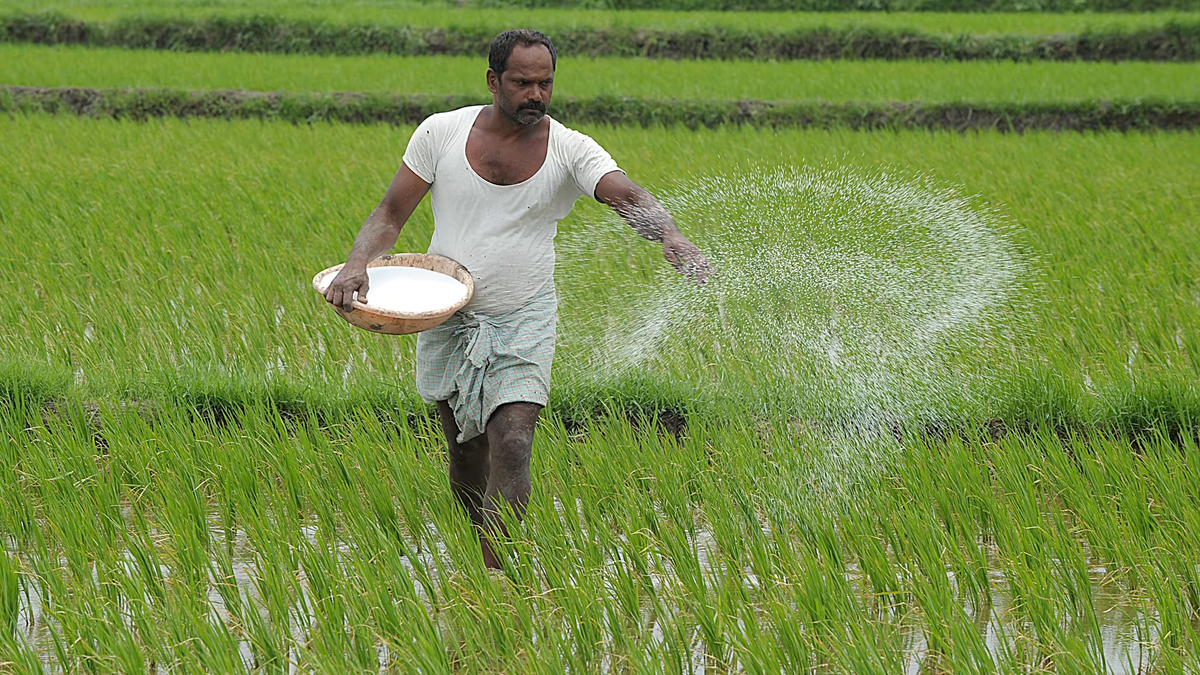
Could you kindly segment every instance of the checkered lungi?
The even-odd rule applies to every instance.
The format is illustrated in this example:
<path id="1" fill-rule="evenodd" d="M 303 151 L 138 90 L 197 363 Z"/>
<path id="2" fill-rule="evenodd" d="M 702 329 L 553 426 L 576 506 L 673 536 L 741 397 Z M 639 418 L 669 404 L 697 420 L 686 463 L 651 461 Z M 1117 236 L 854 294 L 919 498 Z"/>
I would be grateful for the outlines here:
<path id="1" fill-rule="evenodd" d="M 508 402 L 532 402 L 543 406 L 547 404 L 556 338 L 557 297 L 553 291 L 541 295 L 519 309 L 501 316 L 490 316 L 471 311 L 459 311 L 442 324 L 419 334 L 417 344 L 416 383 L 419 394 L 428 404 L 444 400 L 450 405 L 460 431 L 457 442 L 464 442 L 484 433 L 488 420 L 497 407 Z"/>

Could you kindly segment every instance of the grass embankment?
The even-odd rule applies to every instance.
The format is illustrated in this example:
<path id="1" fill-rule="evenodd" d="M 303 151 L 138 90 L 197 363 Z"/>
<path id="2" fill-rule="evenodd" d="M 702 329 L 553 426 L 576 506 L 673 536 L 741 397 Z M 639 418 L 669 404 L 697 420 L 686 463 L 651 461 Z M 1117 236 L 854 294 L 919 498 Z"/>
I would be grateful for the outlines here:
<path id="1" fill-rule="evenodd" d="M 0 237 L 11 243 L 0 252 L 0 285 L 25 290 L 0 299 L 0 345 L 9 391 L 30 389 L 67 398 L 181 400 L 218 408 L 269 399 L 292 410 L 339 410 L 366 404 L 384 410 L 412 402 L 413 339 L 385 338 L 353 329 L 336 318 L 308 286 L 313 273 L 343 259 L 356 231 L 397 168 L 412 127 L 311 126 L 171 120 L 147 124 L 17 115 L 0 130 L 10 160 L 0 165 Z M 1069 135 L 1029 134 L 1024 136 L 731 130 L 587 128 L 637 180 L 662 194 L 689 176 L 708 174 L 737 179 L 751 161 L 771 166 L 830 162 L 875 173 L 884 166 L 917 167 L 1001 207 L 1020 226 L 1018 240 L 1035 262 L 1010 318 L 1026 330 L 963 352 L 938 366 L 987 374 L 988 390 L 954 393 L 939 412 L 949 418 L 1142 426 L 1152 421 L 1187 426 L 1200 412 L 1197 371 L 1200 363 L 1197 244 L 1200 139 L 1192 134 Z M 666 351 L 632 372 L 598 384 L 584 355 L 588 321 L 605 324 L 604 311 L 617 312 L 621 294 L 638 290 L 664 268 L 655 247 L 631 235 L 573 255 L 603 210 L 585 201 L 562 226 L 562 332 L 552 405 L 568 416 L 612 402 L 649 409 L 676 407 L 696 413 L 781 407 L 787 415 L 825 415 L 839 382 L 800 382 L 789 389 L 764 388 L 771 355 L 748 353 L 724 363 L 686 350 Z M 425 250 L 433 223 L 423 205 L 402 235 L 396 250 Z M 699 212 L 680 212 L 682 226 L 702 243 L 712 234 L 696 228 Z M 795 306 L 796 299 L 780 298 L 776 310 L 800 317 L 821 308 Z M 616 313 L 612 321 L 649 321 Z"/>
<path id="2" fill-rule="evenodd" d="M 1200 64 L 1129 63 L 965 62 L 957 63 L 824 61 L 820 62 L 711 62 L 605 58 L 562 58 L 556 73 L 555 95 L 561 97 L 627 96 L 637 98 L 793 101 L 798 100 L 893 102 L 897 101 L 994 103 L 1075 102 L 1102 99 L 1200 100 Z M 299 92 L 378 92 L 434 95 L 487 95 L 484 75 L 486 59 L 464 56 L 392 57 L 379 55 L 350 57 L 232 53 L 146 53 L 126 50 L 0 45 L 0 80 L 1 84 L 41 87 L 228 89 Z"/>
<path id="3" fill-rule="evenodd" d="M 0 15 L 55 13 L 90 22 L 111 22 L 128 17 L 179 18 L 202 19 L 217 16 L 239 18 L 263 15 L 285 19 L 341 25 L 378 25 L 498 31 L 517 26 L 528 26 L 551 32 L 588 26 L 602 31 L 640 29 L 664 31 L 706 31 L 725 30 L 769 33 L 826 28 L 837 30 L 857 28 L 952 35 L 1007 34 L 1041 35 L 1156 30 L 1173 23 L 1194 24 L 1200 21 L 1200 11 L 1050 13 L 1044 12 L 997 13 L 967 12 L 834 12 L 761 12 L 613 10 L 578 8 L 503 8 L 449 7 L 436 4 L 386 0 L 288 2 L 284 0 L 202 0 L 167 0 L 151 4 L 134 0 L 0 0 Z"/>
<path id="4" fill-rule="evenodd" d="M 1200 610 L 1200 553 L 1192 543 L 1200 524 L 1200 450 L 1193 441 L 1144 440 L 1135 455 L 1123 438 L 1062 442 L 1050 434 L 1011 436 L 992 443 L 952 438 L 938 443 L 834 440 L 787 425 L 697 425 L 680 441 L 612 419 L 596 420 L 580 435 L 543 422 L 535 441 L 532 470 L 536 487 L 524 525 L 510 524 L 511 540 L 502 546 L 503 575 L 484 573 L 474 534 L 451 500 L 438 430 L 426 419 L 413 430 L 365 416 L 331 427 L 284 421 L 267 409 L 248 409 L 227 428 L 189 422 L 185 410 L 160 410 L 148 420 L 131 412 L 106 411 L 94 436 L 81 411 L 68 407 L 46 417 L 18 404 L 0 411 L 0 600 L 0 661 L 14 672 L 42 672 L 44 661 L 61 671 L 142 672 L 156 667 L 198 672 L 450 671 L 596 672 L 618 665 L 631 672 L 694 671 L 895 673 L 923 666 L 951 672 L 1186 672 L 1200 665 L 1195 613 Z"/>
<path id="5" fill-rule="evenodd" d="M 751 126 L 777 128 L 848 128 L 858 130 L 893 130 L 910 129 L 1019 132 L 1034 130 L 1074 131 L 1191 130 L 1200 126 L 1200 103 L 1153 100 L 1102 100 L 1070 103 L 876 102 L 767 102 L 750 99 L 723 101 L 624 98 L 603 96 L 592 98 L 558 98 L 553 113 L 563 123 L 653 127 L 682 125 L 692 129 Z M 165 89 L 116 90 L 12 87 L 0 85 L 0 113 L 50 113 L 142 121 L 162 117 L 264 120 L 311 124 L 325 121 L 361 124 L 417 124 L 430 114 L 490 101 L 482 96 L 391 95 L 375 93 L 293 94 L 285 92 L 248 92 L 240 90 L 188 91 Z"/>
<path id="6" fill-rule="evenodd" d="M 642 26 L 600 28 L 579 24 L 557 27 L 537 25 L 551 35 L 562 54 L 711 59 L 791 59 L 846 58 L 906 59 L 1125 60 L 1190 61 L 1200 58 L 1200 23 L 1170 23 L 1143 29 L 1114 28 L 1090 29 L 1074 34 L 1002 34 L 932 33 L 870 25 L 818 26 L 787 31 L 738 29 L 725 25 L 709 28 L 655 30 Z M 386 53 L 408 55 L 435 54 L 484 54 L 497 31 L 516 25 L 510 22 L 477 27 L 455 26 L 422 27 L 405 24 L 340 24 L 263 15 L 195 17 L 124 16 L 107 23 L 89 22 L 56 14 L 20 14 L 0 18 L 0 41 L 194 51 L 235 51 L 330 54 Z"/>

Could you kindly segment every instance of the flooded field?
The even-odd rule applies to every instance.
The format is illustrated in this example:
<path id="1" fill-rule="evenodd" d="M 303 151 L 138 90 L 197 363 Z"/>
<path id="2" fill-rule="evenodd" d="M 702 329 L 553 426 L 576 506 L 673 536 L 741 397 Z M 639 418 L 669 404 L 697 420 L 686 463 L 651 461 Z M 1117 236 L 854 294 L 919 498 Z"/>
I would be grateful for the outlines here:
<path id="1" fill-rule="evenodd" d="M 1103 565 L 1093 565 L 1088 569 L 1100 638 L 1098 648 L 1103 671 L 1115 675 L 1133 675 L 1150 671 L 1159 634 L 1151 604 L 1114 582 Z M 1017 649 L 1023 636 L 1019 614 L 1013 609 L 1011 591 L 992 551 L 997 567 L 988 571 L 992 601 L 979 607 L 963 606 L 962 610 L 971 620 L 990 657 L 1000 662 Z M 218 583 L 236 586 L 236 593 L 258 607 L 265 620 L 268 614 L 259 591 L 263 576 L 244 535 L 237 535 L 231 566 L 232 580 L 211 578 L 207 598 L 213 610 L 212 620 L 231 625 L 238 619 L 225 605 L 225 596 L 214 587 Z M 918 611 L 910 615 L 900 615 L 880 624 L 881 630 L 891 631 L 906 673 L 925 673 L 938 668 L 938 653 L 931 649 Z M 55 670 L 54 643 L 62 627 L 51 628 L 53 618 L 44 606 L 35 584 L 21 596 L 17 620 L 18 631 L 48 669 Z M 292 640 L 303 645 L 309 628 L 317 621 L 310 585 L 302 569 L 295 571 L 303 599 L 295 610 L 307 614 L 292 623 Z M 709 672 L 710 667 L 720 667 L 720 660 L 706 651 L 702 635 L 697 628 L 690 637 L 692 652 L 683 669 L 698 674 Z M 664 627 L 651 603 L 643 603 L 641 627 L 651 646 L 660 647 L 665 638 Z M 700 532 L 695 546 L 700 570 L 709 571 L 708 553 L 714 545 L 708 532 Z M 404 671 L 401 664 L 394 663 L 384 641 L 378 641 L 379 672 Z M 846 570 L 846 577 L 863 596 L 871 594 L 858 567 L 851 563 Z M 255 654 L 248 639 L 238 641 L 238 653 L 246 670 L 255 669 Z M 427 569 L 436 569 L 435 553 L 421 553 L 420 564 Z M 413 593 L 433 609 L 419 583 L 414 585 Z M 297 660 L 288 670 L 297 671 L 302 654 L 299 648 L 287 658 Z M 601 660 L 600 670 L 607 673 L 614 665 L 613 659 Z M 762 582 L 748 573 L 747 584 L 753 588 Z M 314 544 L 316 532 L 310 527 L 305 535 Z M 130 572 L 136 562 L 127 554 L 126 563 Z M 504 585 L 509 582 L 497 574 L 493 583 Z M 171 577 L 171 569 L 160 567 L 163 578 Z M 655 588 L 663 586 L 663 578 L 654 578 Z M 210 532 L 215 539 L 221 536 L 219 528 Z M 1027 663 L 1028 668 L 1038 669 L 1039 663 Z M 417 571 L 409 564 L 410 573 Z"/>
<path id="2" fill-rule="evenodd" d="M 693 423 L 679 436 L 617 418 L 598 419 L 582 432 L 545 422 L 535 454 L 535 495 L 527 515 L 499 545 L 504 571 L 484 571 L 473 531 L 449 493 L 442 450 L 430 419 L 411 427 L 382 425 L 367 417 L 326 428 L 260 413 L 226 427 L 162 414 L 150 425 L 136 412 L 107 416 L 101 437 L 78 433 L 70 416 L 7 427 L 2 452 L 8 542 L 3 573 L 12 632 L 1 644 L 7 661 L 59 673 L 86 667 L 158 670 L 192 668 L 301 673 L 351 662 L 356 670 L 411 673 L 413 662 L 436 668 L 600 671 L 670 666 L 690 672 L 750 671 L 961 672 L 965 669 L 1147 673 L 1194 667 L 1196 627 L 1192 604 L 1200 562 L 1185 544 L 1200 516 L 1196 440 L 1060 439 L 1052 434 L 896 439 L 840 436 L 798 428 Z"/>
<path id="3" fill-rule="evenodd" d="M 654 12 L 594 8 L 620 3 L 486 0 L 429 8 L 420 0 L 55 0 L 0 0 L 0 245 L 0 650 L 0 673 L 306 673 L 1028 675 L 1171 675 L 1200 672 L 1200 158 L 1196 11 L 1126 13 L 1122 0 L 1080 0 L 1056 15 L 1004 0 L 1011 12 L 899 12 L 894 0 L 860 13 L 682 11 L 727 0 L 649 0 Z M 523 519 L 501 505 L 494 571 L 450 484 L 444 432 L 415 389 L 415 337 L 372 334 L 342 322 L 309 286 L 314 274 L 341 262 L 398 170 L 418 118 L 456 104 L 487 101 L 487 41 L 519 19 L 561 40 L 548 115 L 605 122 L 581 127 L 713 263 L 711 280 L 699 289 L 674 271 L 662 213 L 634 227 L 590 194 L 578 165 L 551 177 L 585 193 L 561 222 L 532 218 L 555 237 L 558 310 L 552 385 L 532 439 L 532 495 Z M 397 253 L 426 251 L 437 223 L 426 199 L 400 227 L 383 207 Z M 510 211 L 560 212 L 558 200 L 539 193 Z M 371 301 L 420 308 L 378 281 Z M 521 250 L 492 250 L 500 239 L 476 242 L 489 255 L 520 262 Z"/>

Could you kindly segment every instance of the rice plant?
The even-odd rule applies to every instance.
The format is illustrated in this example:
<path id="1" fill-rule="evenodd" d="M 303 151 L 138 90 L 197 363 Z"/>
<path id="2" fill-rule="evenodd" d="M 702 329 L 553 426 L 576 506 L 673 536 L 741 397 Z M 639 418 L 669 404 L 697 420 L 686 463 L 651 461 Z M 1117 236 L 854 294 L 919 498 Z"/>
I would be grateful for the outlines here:
<path id="1" fill-rule="evenodd" d="M 0 300 L 0 350 L 6 393 L 128 401 L 181 400 L 208 410 L 268 399 L 289 412 L 367 405 L 383 410 L 412 402 L 412 338 L 388 338 L 357 331 L 335 317 L 307 285 L 313 273 L 342 259 L 365 212 L 375 203 L 395 169 L 410 130 L 323 125 L 305 128 L 249 122 L 169 121 L 141 124 L 43 117 L 14 117 L 0 131 L 11 161 L 0 164 L 0 234 L 9 244 L 0 251 L 0 283 L 25 290 Z M 998 327 L 1019 326 L 1021 331 L 1001 331 L 935 365 L 984 372 L 995 386 L 963 395 L 973 424 L 1000 417 L 1010 425 L 1031 423 L 1187 426 L 1195 421 L 1197 405 L 1197 263 L 1196 140 L 1191 134 L 1072 135 L 1028 134 L 1023 136 L 751 130 L 621 129 L 587 128 L 633 176 L 665 198 L 714 180 L 743 181 L 753 172 L 831 167 L 871 180 L 891 172 L 924 175 L 931 186 L 968 198 L 999 224 L 1025 270 Z M 653 246 L 622 230 L 595 204 L 582 203 L 561 225 L 559 287 L 564 298 L 553 407 L 577 417 L 609 403 L 648 410 L 759 409 L 770 396 L 771 353 L 725 351 L 726 367 L 746 374 L 732 398 L 709 386 L 696 350 L 662 350 L 654 368 L 627 368 L 619 378 L 595 382 L 591 326 L 649 326 L 654 315 L 629 313 L 628 298 L 651 289 L 680 289 Z M 707 221 L 702 199 L 678 205 L 683 231 L 711 244 L 734 245 L 752 223 Z M 424 205 L 404 231 L 396 250 L 425 250 L 433 222 Z M 796 236 L 774 215 L 778 234 L 761 229 L 767 245 L 788 245 Z M 791 410 L 797 417 L 825 417 L 820 399 Z M 802 214 L 819 206 L 801 193 L 791 208 Z M 862 236 L 881 236 L 864 218 Z M 789 308 L 817 316 L 830 308 Z"/>
<path id="2" fill-rule="evenodd" d="M 193 17 L 267 15 L 302 20 L 373 25 L 502 30 L 516 26 L 533 26 L 548 33 L 568 28 L 685 30 L 695 29 L 779 32 L 826 28 L 857 28 L 919 31 L 949 35 L 1005 33 L 1042 35 L 1046 34 L 1159 28 L 1170 23 L 1193 23 L 1198 19 L 1195 11 L 1164 10 L 1147 12 L 901 12 L 810 12 L 806 11 L 766 12 L 610 10 L 580 8 L 450 7 L 434 2 L 374 0 L 346 3 L 333 0 L 313 0 L 300 4 L 276 0 L 241 2 L 237 0 L 172 0 L 150 4 L 140 0 L 2 0 L 0 10 L 13 13 L 54 11 L 82 19 L 109 21 L 125 16 Z"/>
<path id="3" fill-rule="evenodd" d="M 654 98 L 861 101 L 970 101 L 980 103 L 1070 102 L 1097 99 L 1157 99 L 1191 101 L 1200 98 L 1200 64 L 1123 62 L 1116 63 L 975 61 L 961 62 L 877 61 L 787 61 L 775 62 L 651 60 L 634 58 L 564 56 L 557 65 L 556 96 L 625 96 Z M 150 52 L 118 49 L 0 45 L 0 83 L 25 86 L 152 87 L 312 92 L 361 91 L 486 96 L 485 80 L 486 60 L 476 56 L 435 56 L 421 57 L 282 55 L 239 53 Z"/>
<path id="4" fill-rule="evenodd" d="M 369 671 L 518 670 L 525 672 L 692 669 L 750 672 L 824 668 L 838 672 L 892 672 L 915 664 L 952 671 L 1176 672 L 1197 666 L 1195 555 L 1186 539 L 1200 515 L 1195 441 L 1143 436 L 1134 455 L 1128 437 L 1061 439 L 1045 427 L 992 442 L 972 436 L 935 437 L 907 431 L 898 439 L 754 421 L 694 424 L 680 437 L 617 417 L 602 417 L 575 431 L 548 419 L 539 430 L 533 469 L 536 488 L 527 516 L 501 544 L 504 573 L 485 573 L 469 524 L 451 498 L 436 423 L 422 415 L 381 420 L 367 409 L 337 425 L 283 417 L 271 407 L 251 406 L 219 423 L 188 408 L 162 407 L 150 414 L 114 408 L 45 410 L 15 401 L 0 414 L 0 480 L 6 548 L 3 575 L 8 623 L 0 640 L 4 661 L 34 670 L 141 671 L 156 666 L 213 671 Z M 839 482 L 847 446 L 860 460 L 851 483 Z"/>

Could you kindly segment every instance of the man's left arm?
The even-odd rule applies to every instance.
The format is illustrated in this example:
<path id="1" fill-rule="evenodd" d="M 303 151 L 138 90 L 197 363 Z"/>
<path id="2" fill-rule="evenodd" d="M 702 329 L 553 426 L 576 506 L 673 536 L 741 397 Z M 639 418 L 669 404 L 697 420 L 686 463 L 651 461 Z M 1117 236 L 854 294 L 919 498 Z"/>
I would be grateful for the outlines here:
<path id="1" fill-rule="evenodd" d="M 712 273 L 711 264 L 701 251 L 681 233 L 672 217 L 653 195 L 632 181 L 622 171 L 613 171 L 604 175 L 596 185 L 595 198 L 611 207 L 614 211 L 629 223 L 633 230 L 646 239 L 663 244 L 663 255 L 675 269 L 694 281 L 698 285 L 702 285 Z"/>

